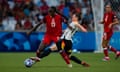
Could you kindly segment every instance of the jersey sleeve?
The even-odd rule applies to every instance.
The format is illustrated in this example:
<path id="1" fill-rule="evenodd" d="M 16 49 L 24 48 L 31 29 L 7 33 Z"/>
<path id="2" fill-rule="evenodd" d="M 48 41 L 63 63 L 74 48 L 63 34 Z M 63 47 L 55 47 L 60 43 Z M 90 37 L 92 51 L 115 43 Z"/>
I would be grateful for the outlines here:
<path id="1" fill-rule="evenodd" d="M 113 20 L 116 19 L 117 19 L 117 17 L 113 12 Z"/>

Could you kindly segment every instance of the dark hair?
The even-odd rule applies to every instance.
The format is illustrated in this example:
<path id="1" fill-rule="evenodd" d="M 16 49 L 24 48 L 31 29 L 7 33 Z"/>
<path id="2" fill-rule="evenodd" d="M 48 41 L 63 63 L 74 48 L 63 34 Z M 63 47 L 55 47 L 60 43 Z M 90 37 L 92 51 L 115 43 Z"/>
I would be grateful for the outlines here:
<path id="1" fill-rule="evenodd" d="M 74 15 L 79 19 L 77 20 L 81 20 L 81 15 L 83 14 L 79 13 L 73 13 L 73 15 Z"/>
<path id="2" fill-rule="evenodd" d="M 51 6 L 51 10 L 52 8 L 54 12 L 55 11 L 56 13 L 56 7 L 55 6 Z"/>
<path id="3" fill-rule="evenodd" d="M 52 6 L 51 6 L 49 10 L 49 12 L 56 12 L 56 7 Z"/>

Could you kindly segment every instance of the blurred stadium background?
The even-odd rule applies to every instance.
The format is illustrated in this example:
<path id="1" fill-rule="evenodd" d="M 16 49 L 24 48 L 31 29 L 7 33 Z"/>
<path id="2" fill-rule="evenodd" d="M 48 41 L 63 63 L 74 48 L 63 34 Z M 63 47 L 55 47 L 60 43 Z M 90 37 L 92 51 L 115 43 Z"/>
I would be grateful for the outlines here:
<path id="1" fill-rule="evenodd" d="M 69 18 L 70 17 L 72 12 L 82 13 L 82 25 L 83 25 L 88 29 L 88 33 L 78 32 L 73 39 L 74 44 L 73 47 L 73 51 L 77 51 L 94 52 L 101 52 L 102 50 L 101 45 L 101 41 L 103 29 L 103 26 L 97 23 L 102 19 L 104 11 L 104 5 L 109 3 L 111 4 L 114 11 L 118 17 L 119 19 L 120 17 L 120 2 L 119 0 L 0 0 L 0 52 L 27 52 L 36 51 L 37 48 L 40 42 L 41 41 L 45 31 L 45 25 L 40 26 L 37 30 L 37 31 L 33 33 L 29 36 L 26 35 L 26 32 L 35 26 L 38 21 L 39 23 L 39 20 L 45 18 L 43 17 L 47 14 L 49 6 L 56 6 L 57 9 L 64 15 Z M 115 32 L 110 42 L 113 46 L 119 50 L 120 50 L 120 25 L 118 25 L 114 27 L 114 30 Z M 63 24 L 63 29 L 65 29 L 65 24 Z M 64 2 L 66 1 L 66 3 Z"/>

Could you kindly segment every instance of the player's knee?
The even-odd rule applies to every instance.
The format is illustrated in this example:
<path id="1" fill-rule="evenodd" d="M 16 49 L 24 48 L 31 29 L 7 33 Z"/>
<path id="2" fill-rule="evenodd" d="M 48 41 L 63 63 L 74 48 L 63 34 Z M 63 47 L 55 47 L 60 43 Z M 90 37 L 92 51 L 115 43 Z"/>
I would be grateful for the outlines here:
<path id="1" fill-rule="evenodd" d="M 51 51 L 54 51 L 59 50 L 55 47 L 50 48 Z"/>
<path id="2" fill-rule="evenodd" d="M 104 42 L 102 45 L 103 48 L 106 48 L 107 46 L 106 42 L 105 44 Z"/>
<path id="3" fill-rule="evenodd" d="M 102 43 L 102 47 L 105 48 L 108 46 L 108 41 L 103 41 Z"/>
<path id="4" fill-rule="evenodd" d="M 101 45 L 103 46 L 101 47 L 106 48 L 106 45 L 104 44 Z"/>
<path id="5" fill-rule="evenodd" d="M 51 51 L 55 51 L 58 50 L 56 44 L 53 44 L 50 48 Z"/>
<path id="6" fill-rule="evenodd" d="M 44 50 L 44 49 L 39 48 L 38 51 L 40 52 Z"/>
<path id="7" fill-rule="evenodd" d="M 69 56 L 70 60 L 75 56 Z"/>

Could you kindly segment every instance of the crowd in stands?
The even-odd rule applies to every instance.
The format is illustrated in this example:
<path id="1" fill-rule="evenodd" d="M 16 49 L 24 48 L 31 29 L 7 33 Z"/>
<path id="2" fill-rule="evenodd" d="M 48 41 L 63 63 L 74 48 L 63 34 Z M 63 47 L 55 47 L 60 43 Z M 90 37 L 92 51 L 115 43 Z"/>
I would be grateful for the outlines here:
<path id="1" fill-rule="evenodd" d="M 93 15 L 92 12 L 90 0 L 0 0 L 0 31 L 20 31 L 29 30 L 35 26 L 40 20 L 44 18 L 44 17 L 48 12 L 49 7 L 54 6 L 65 16 L 69 18 L 70 18 L 70 17 L 73 12 L 82 13 L 82 24 L 90 31 L 94 31 Z M 43 25 L 40 27 L 40 31 L 45 31 L 45 25 Z"/>

